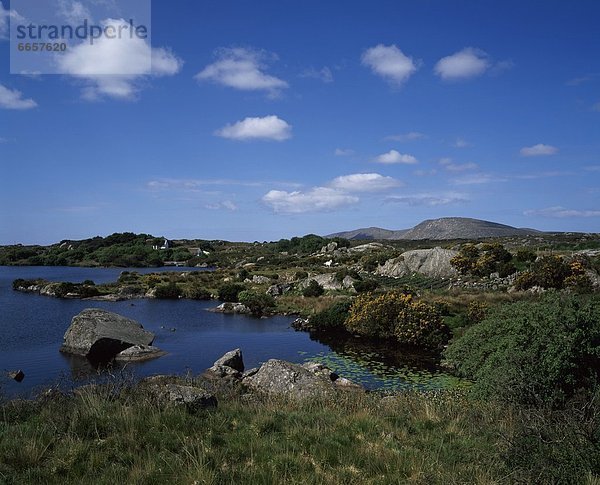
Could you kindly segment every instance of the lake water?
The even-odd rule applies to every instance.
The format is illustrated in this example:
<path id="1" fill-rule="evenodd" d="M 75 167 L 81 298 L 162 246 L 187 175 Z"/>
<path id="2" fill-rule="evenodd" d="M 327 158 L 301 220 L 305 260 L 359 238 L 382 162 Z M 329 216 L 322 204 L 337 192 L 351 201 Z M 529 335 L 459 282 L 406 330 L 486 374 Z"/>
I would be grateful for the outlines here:
<path id="1" fill-rule="evenodd" d="M 270 358 L 277 358 L 299 363 L 311 360 L 323 362 L 340 374 L 373 389 L 380 388 L 394 389 L 412 387 L 432 389 L 460 385 L 459 381 L 440 371 L 436 363 L 421 356 L 410 356 L 380 345 L 367 344 L 354 338 L 333 338 L 328 341 L 314 341 L 308 333 L 294 331 L 290 326 L 293 317 L 276 317 L 259 319 L 238 315 L 225 315 L 206 311 L 219 303 L 212 301 L 138 299 L 118 302 L 106 302 L 60 299 L 12 291 L 12 281 L 18 278 L 28 279 L 41 278 L 51 281 L 81 282 L 87 279 L 100 283 L 116 281 L 123 268 L 28 267 L 0 267 L 0 392 L 6 396 L 26 394 L 60 382 L 64 384 L 83 383 L 97 372 L 84 359 L 59 353 L 59 349 L 72 317 L 85 308 L 102 308 L 134 319 L 156 335 L 154 344 L 169 354 L 147 362 L 127 364 L 127 371 L 137 376 L 171 373 L 201 373 L 225 352 L 237 347 L 241 347 L 247 369 L 258 366 Z M 5 377 L 5 371 L 22 369 L 26 377 L 20 384 Z M 136 268 L 129 271 L 147 272 L 196 270 L 192 268 Z"/>

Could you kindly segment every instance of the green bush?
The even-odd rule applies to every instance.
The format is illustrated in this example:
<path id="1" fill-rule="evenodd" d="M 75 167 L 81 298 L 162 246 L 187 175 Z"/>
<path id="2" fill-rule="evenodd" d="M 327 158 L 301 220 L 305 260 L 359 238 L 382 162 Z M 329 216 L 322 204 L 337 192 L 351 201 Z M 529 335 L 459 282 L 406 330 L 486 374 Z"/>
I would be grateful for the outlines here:
<path id="1" fill-rule="evenodd" d="M 67 294 L 72 293 L 78 293 L 78 287 L 74 283 L 66 282 L 61 282 L 54 287 L 54 292 L 57 297 L 62 298 L 66 297 Z"/>
<path id="2" fill-rule="evenodd" d="M 265 314 L 270 309 L 275 308 L 275 301 L 273 297 L 264 293 L 248 290 L 240 291 L 238 297 L 239 302 L 248 307 L 253 315 L 259 317 Z"/>
<path id="3" fill-rule="evenodd" d="M 360 293 L 372 292 L 373 291 L 379 286 L 379 284 L 376 280 L 370 279 L 366 279 L 368 280 L 357 281 L 354 283 L 354 287 L 357 292 Z"/>
<path id="4" fill-rule="evenodd" d="M 346 318 L 347 319 L 352 302 L 351 300 L 345 300 L 343 301 L 337 302 L 325 310 L 321 311 L 310 317 L 310 321 L 311 327 L 317 330 L 343 329 Z"/>
<path id="5" fill-rule="evenodd" d="M 211 293 L 204 287 L 196 284 L 191 284 L 184 287 L 183 294 L 185 298 L 197 300 L 210 300 L 212 297 Z"/>
<path id="6" fill-rule="evenodd" d="M 238 302 L 238 294 L 246 288 L 243 285 L 234 283 L 226 283 L 219 289 L 218 296 L 219 300 L 226 302 Z"/>
<path id="7" fill-rule="evenodd" d="M 479 324 L 467 330 L 464 336 L 451 344 L 446 353 L 447 359 L 455 365 L 460 375 L 476 381 L 473 390 L 480 397 L 497 399 L 518 404 L 536 405 L 541 403 L 559 405 L 579 391 L 591 390 L 597 385 L 600 371 L 600 298 L 551 293 L 536 302 L 521 302 L 505 305 L 492 312 Z"/>
<path id="8" fill-rule="evenodd" d="M 412 294 L 398 291 L 392 291 L 380 295 L 366 294 L 359 295 L 351 306 L 348 317 L 345 322 L 346 329 L 354 333 L 370 337 L 383 338 L 394 338 L 401 344 L 435 350 L 444 345 L 448 340 L 450 333 L 441 316 L 434 306 L 415 300 Z"/>
<path id="9" fill-rule="evenodd" d="M 324 294 L 324 288 L 316 281 L 315 280 L 311 280 L 308 285 L 303 291 L 303 293 L 302 293 L 304 297 L 318 297 Z"/>
<path id="10" fill-rule="evenodd" d="M 171 283 L 157 285 L 155 288 L 155 297 L 158 299 L 177 299 L 183 296 L 183 292 L 181 288 L 174 282 L 169 282 Z"/>

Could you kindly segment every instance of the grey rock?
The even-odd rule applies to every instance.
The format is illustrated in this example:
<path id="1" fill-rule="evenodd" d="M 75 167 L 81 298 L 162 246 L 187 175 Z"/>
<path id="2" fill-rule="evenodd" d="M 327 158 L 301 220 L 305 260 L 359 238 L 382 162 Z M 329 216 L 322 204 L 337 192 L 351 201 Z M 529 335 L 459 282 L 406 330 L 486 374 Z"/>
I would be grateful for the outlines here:
<path id="1" fill-rule="evenodd" d="M 293 287 L 292 285 L 288 284 L 276 284 L 269 287 L 266 292 L 269 295 L 274 297 L 283 295 L 289 292 Z"/>
<path id="2" fill-rule="evenodd" d="M 181 406 L 186 408 L 189 412 L 193 413 L 202 409 L 213 408 L 217 407 L 217 401 L 216 397 L 199 387 L 181 385 L 177 384 L 156 384 L 148 387 L 149 391 L 156 399 L 161 406 Z"/>
<path id="3" fill-rule="evenodd" d="M 267 284 L 271 282 L 271 279 L 267 277 L 259 275 L 254 275 L 252 278 L 252 283 L 257 284 Z"/>
<path id="4" fill-rule="evenodd" d="M 299 364 L 295 364 L 280 360 L 272 359 L 262 365 L 258 371 L 254 375 L 244 378 L 243 383 L 253 390 L 265 393 L 271 395 L 286 396 L 295 399 L 302 399 L 317 396 L 327 396 L 335 394 L 335 388 L 330 379 L 317 375 Z"/>
<path id="5" fill-rule="evenodd" d="M 242 376 L 241 372 L 234 369 L 230 367 L 222 365 L 214 365 L 206 370 L 211 373 L 212 373 L 218 377 L 222 378 L 227 377 L 236 378 L 241 378 Z"/>
<path id="6" fill-rule="evenodd" d="M 253 376 L 254 375 L 258 372 L 259 368 L 257 367 L 245 371 L 242 375 L 242 379 Z"/>
<path id="7" fill-rule="evenodd" d="M 240 303 L 232 303 L 226 302 L 221 304 L 212 310 L 217 313 L 234 314 L 249 314 L 251 313 L 250 309 L 246 306 Z"/>
<path id="8" fill-rule="evenodd" d="M 340 377 L 330 369 L 323 364 L 316 362 L 308 362 L 301 365 L 303 367 L 311 372 L 316 375 L 324 378 L 329 380 L 333 382 Z"/>
<path id="9" fill-rule="evenodd" d="M 24 371 L 20 370 L 16 370 L 18 371 L 10 371 L 7 373 L 8 377 L 14 380 L 19 383 L 22 382 L 25 377 Z"/>
<path id="10" fill-rule="evenodd" d="M 309 286 L 311 280 L 315 281 L 319 284 L 326 290 L 332 290 L 353 289 L 353 286 L 356 280 L 350 276 L 346 276 L 343 281 L 339 281 L 336 277 L 335 273 L 325 273 L 313 276 L 312 276 L 300 282 L 299 285 L 300 289 L 303 289 Z"/>
<path id="11" fill-rule="evenodd" d="M 343 377 L 339 377 L 334 381 L 334 385 L 338 388 L 346 390 L 358 390 L 362 391 L 364 390 L 363 386 Z"/>
<path id="12" fill-rule="evenodd" d="M 242 355 L 241 349 L 237 348 L 226 353 L 220 358 L 214 362 L 214 366 L 225 366 L 234 369 L 239 372 L 243 372 L 244 370 L 243 356 Z"/>
<path id="13" fill-rule="evenodd" d="M 157 347 L 151 346 L 139 345 L 135 345 L 128 348 L 119 353 L 115 356 L 115 360 L 120 361 L 128 362 L 133 361 L 144 361 L 153 359 L 165 355 L 166 353 Z"/>
<path id="14" fill-rule="evenodd" d="M 450 260 L 459 253 L 456 251 L 437 247 L 432 249 L 427 249 L 413 250 L 403 253 L 397 258 L 389 260 L 383 265 L 377 268 L 376 273 L 383 276 L 394 277 L 400 277 L 417 273 L 436 278 L 446 278 L 456 276 L 458 271 L 451 265 Z"/>
<path id="15" fill-rule="evenodd" d="M 71 324 L 65 334 L 61 348 L 62 352 L 85 356 L 93 359 L 110 360 L 119 353 L 135 345 L 144 346 L 152 345 L 154 338 L 154 334 L 143 329 L 142 325 L 133 320 L 114 313 L 99 309 L 85 309 L 73 318 Z"/>

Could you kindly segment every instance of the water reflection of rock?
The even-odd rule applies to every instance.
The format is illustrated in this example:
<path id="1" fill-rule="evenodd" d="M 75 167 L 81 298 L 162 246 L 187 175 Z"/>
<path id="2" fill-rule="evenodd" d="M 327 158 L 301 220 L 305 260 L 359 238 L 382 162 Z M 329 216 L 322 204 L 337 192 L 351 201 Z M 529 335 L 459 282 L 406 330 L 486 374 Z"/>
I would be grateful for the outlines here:
<path id="1" fill-rule="evenodd" d="M 124 366 L 117 363 L 93 362 L 85 357 L 72 354 L 61 353 L 60 355 L 68 362 L 70 368 L 71 378 L 75 382 L 88 380 L 93 377 L 101 375 L 107 371 L 115 372 L 121 370 Z"/>

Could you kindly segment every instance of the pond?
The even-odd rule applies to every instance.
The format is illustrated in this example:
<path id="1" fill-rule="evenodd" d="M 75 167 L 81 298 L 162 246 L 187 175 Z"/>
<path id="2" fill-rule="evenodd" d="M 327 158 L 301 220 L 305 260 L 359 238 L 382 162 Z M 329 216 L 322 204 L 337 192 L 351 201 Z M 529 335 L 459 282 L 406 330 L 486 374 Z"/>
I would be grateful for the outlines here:
<path id="1" fill-rule="evenodd" d="M 281 316 L 259 319 L 241 315 L 225 315 L 208 311 L 219 303 L 212 301 L 138 299 L 116 302 L 60 299 L 12 291 L 12 281 L 18 278 L 28 279 L 41 278 L 51 281 L 81 282 L 87 279 L 100 283 L 115 281 L 124 268 L 30 267 L 0 267 L 0 373 L 0 393 L 6 396 L 26 395 L 60 382 L 68 386 L 85 382 L 98 373 L 85 359 L 59 353 L 63 336 L 73 317 L 85 308 L 102 308 L 134 319 L 156 335 L 154 345 L 166 351 L 167 355 L 151 361 L 126 364 L 126 371 L 140 377 L 156 374 L 201 373 L 226 351 L 238 347 L 242 349 L 246 368 L 256 367 L 270 358 L 284 359 L 292 362 L 319 361 L 325 363 L 338 373 L 372 389 L 396 389 L 411 388 L 434 389 L 459 386 L 462 382 L 440 370 L 439 364 L 428 356 L 407 354 L 381 344 L 369 343 L 356 338 L 312 337 L 308 333 L 295 331 L 289 326 L 294 318 Z M 192 271 L 198 268 L 144 268 L 128 270 L 143 273 L 161 271 Z M 6 371 L 22 369 L 26 377 L 20 384 L 5 377 Z"/>

